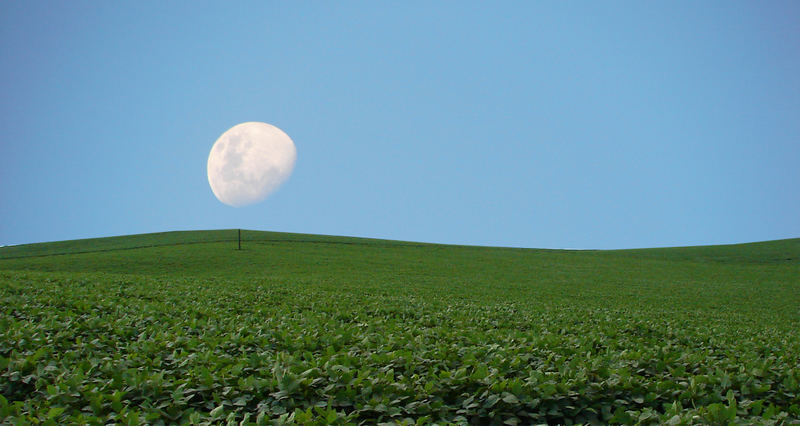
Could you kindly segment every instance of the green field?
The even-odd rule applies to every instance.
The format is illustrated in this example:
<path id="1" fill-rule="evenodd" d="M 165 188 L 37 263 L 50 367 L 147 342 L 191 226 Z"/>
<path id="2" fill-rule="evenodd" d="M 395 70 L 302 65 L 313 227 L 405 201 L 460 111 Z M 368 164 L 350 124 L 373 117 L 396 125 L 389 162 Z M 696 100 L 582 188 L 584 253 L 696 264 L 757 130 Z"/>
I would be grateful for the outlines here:
<path id="1" fill-rule="evenodd" d="M 572 251 L 453 246 L 312 235 L 243 231 L 243 251 L 236 250 L 236 230 L 152 234 L 0 248 L 0 420 L 10 423 L 243 424 L 430 424 L 611 424 L 767 424 L 798 423 L 800 408 L 800 239 L 725 246 L 609 251 Z"/>

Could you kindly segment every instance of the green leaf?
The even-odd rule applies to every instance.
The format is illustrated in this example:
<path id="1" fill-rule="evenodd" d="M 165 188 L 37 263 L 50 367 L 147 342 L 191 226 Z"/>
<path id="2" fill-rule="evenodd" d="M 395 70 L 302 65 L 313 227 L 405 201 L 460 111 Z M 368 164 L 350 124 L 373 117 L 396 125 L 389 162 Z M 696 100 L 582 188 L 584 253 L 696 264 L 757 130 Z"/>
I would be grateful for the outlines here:
<path id="1" fill-rule="evenodd" d="M 245 413 L 243 418 L 239 424 L 239 426 L 245 426 L 249 424 L 250 422 L 251 414 L 252 413 L 249 412 Z"/>
<path id="2" fill-rule="evenodd" d="M 139 416 L 138 414 L 134 412 L 129 412 L 127 418 L 127 425 L 130 426 L 136 426 L 140 425 L 140 421 Z"/>
<path id="3" fill-rule="evenodd" d="M 217 418 L 221 418 L 223 414 L 224 410 L 224 405 L 219 405 L 210 412 L 210 416 L 215 419 Z"/>
<path id="4" fill-rule="evenodd" d="M 415 425 L 423 425 L 427 424 L 431 422 L 431 417 L 426 415 L 427 416 L 422 416 L 417 419 L 415 423 Z"/>
<path id="5" fill-rule="evenodd" d="M 487 366 L 484 364 L 479 364 L 475 369 L 475 370 L 470 377 L 471 379 L 476 380 L 481 380 L 487 377 L 489 374 Z"/>
<path id="6" fill-rule="evenodd" d="M 56 406 L 58 407 L 51 407 L 48 412 L 46 417 L 49 419 L 53 419 L 61 415 L 66 409 L 66 407 L 60 407 Z"/>
<path id="7" fill-rule="evenodd" d="M 236 413 L 234 412 L 230 412 L 226 418 L 226 426 L 236 426 L 236 420 L 235 422 L 236 417 Z"/>
<path id="8" fill-rule="evenodd" d="M 501 398 L 497 395 L 495 394 L 491 394 L 486 400 L 483 404 L 484 408 L 490 408 L 494 406 L 500 399 Z"/>
<path id="9" fill-rule="evenodd" d="M 509 404 L 517 404 L 519 403 L 519 399 L 514 395 L 510 393 L 504 391 L 502 401 Z"/>
<path id="10" fill-rule="evenodd" d="M 266 412 L 264 411 L 260 411 L 256 419 L 256 423 L 258 426 L 262 426 L 266 425 Z"/>

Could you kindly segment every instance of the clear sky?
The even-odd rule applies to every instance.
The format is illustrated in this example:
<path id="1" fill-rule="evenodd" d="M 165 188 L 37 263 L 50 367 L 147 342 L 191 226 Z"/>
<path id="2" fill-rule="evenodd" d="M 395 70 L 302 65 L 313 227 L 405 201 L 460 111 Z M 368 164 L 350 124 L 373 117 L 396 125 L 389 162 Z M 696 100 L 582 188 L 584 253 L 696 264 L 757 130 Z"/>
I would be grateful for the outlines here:
<path id="1" fill-rule="evenodd" d="M 214 2 L 2 1 L 0 15 L 0 245 L 174 230 L 235 228 L 372 237 L 429 242 L 553 248 L 619 248 L 728 243 L 800 237 L 800 1 L 529 2 Z M 213 143 L 225 130 L 244 121 L 262 121 L 281 127 L 297 145 L 297 164 L 290 179 L 263 203 L 240 208 L 224 205 L 211 193 L 205 165 Z"/>

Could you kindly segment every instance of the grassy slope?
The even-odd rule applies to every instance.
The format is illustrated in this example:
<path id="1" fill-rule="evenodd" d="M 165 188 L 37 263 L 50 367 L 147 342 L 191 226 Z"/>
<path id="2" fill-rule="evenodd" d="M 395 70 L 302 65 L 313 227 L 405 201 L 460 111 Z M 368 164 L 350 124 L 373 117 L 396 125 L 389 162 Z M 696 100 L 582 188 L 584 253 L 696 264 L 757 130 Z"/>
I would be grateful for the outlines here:
<path id="1" fill-rule="evenodd" d="M 39 293 L 41 306 L 73 291 L 73 297 L 131 308 L 130 315 L 152 310 L 177 325 L 185 318 L 167 315 L 171 309 L 184 315 L 199 309 L 215 313 L 228 328 L 246 324 L 260 336 L 272 333 L 262 325 L 279 318 L 287 329 L 322 327 L 314 340 L 336 339 L 325 333 L 333 323 L 347 328 L 366 323 L 368 330 L 393 333 L 399 339 L 431 339 L 460 352 L 481 351 L 495 343 L 506 349 L 491 380 L 500 380 L 508 360 L 547 347 L 550 367 L 566 378 L 570 376 L 555 361 L 577 356 L 571 345 L 583 346 L 586 338 L 609 348 L 607 355 L 585 359 L 586 365 L 605 359 L 611 364 L 636 347 L 644 359 L 673 351 L 683 359 L 696 350 L 695 373 L 678 374 L 660 364 L 640 380 L 646 384 L 655 379 L 682 383 L 707 368 L 735 371 L 753 368 L 746 360 L 779 351 L 771 380 L 788 389 L 795 385 L 784 369 L 800 362 L 800 342 L 793 332 L 800 328 L 800 239 L 726 246 L 610 251 L 570 251 L 451 246 L 337 237 L 244 231 L 244 251 L 235 251 L 235 231 L 166 233 L 0 248 L 0 278 L 6 302 L 11 303 L 30 286 L 50 282 Z M 787 409 L 796 398 L 785 389 L 763 399 Z M 427 353 L 449 369 L 470 362 Z M 756 399 L 741 382 L 736 395 L 740 405 Z M 724 403 L 724 394 L 716 392 L 690 403 Z M 571 417 L 563 409 L 546 420 L 559 422 Z M 650 401 L 636 401 L 629 408 L 639 413 Z M 731 362 L 720 367 L 703 365 L 722 358 Z M 147 295 L 156 295 L 171 305 L 159 305 Z M 390 343 L 376 349 L 394 354 Z M 631 389 L 605 393 L 630 396 Z M 659 412 L 662 398 L 648 405 Z M 295 350 L 298 343 L 292 340 L 287 351 Z M 537 371 L 549 369 L 545 362 Z"/>
<path id="2" fill-rule="evenodd" d="M 679 309 L 722 305 L 744 311 L 759 311 L 795 326 L 800 317 L 800 239 L 722 246 L 600 251 L 545 250 L 441 245 L 343 237 L 251 231 L 243 231 L 244 250 L 236 251 L 236 230 L 175 232 L 15 246 L 0 249 L 0 270 L 26 270 L 56 272 L 96 272 L 167 277 L 189 277 L 255 281 L 265 279 L 362 288 L 389 288 L 399 293 L 426 291 L 450 293 L 479 300 L 498 300 L 548 303 L 613 303 L 647 305 L 653 309 Z"/>

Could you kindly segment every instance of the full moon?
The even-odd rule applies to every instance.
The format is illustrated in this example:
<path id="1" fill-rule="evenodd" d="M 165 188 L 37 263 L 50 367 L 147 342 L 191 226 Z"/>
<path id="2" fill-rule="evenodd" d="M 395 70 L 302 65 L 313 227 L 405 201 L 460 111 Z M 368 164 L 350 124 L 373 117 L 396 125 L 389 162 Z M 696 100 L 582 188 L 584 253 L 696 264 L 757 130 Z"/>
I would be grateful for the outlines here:
<path id="1" fill-rule="evenodd" d="M 292 173 L 296 159 L 296 148 L 290 137 L 280 129 L 270 124 L 259 122 L 246 122 L 237 125 L 224 132 L 215 142 L 208 157 L 207 172 L 210 186 L 215 196 L 223 203 L 236 207 L 252 204 L 263 200 L 280 186 Z"/>

